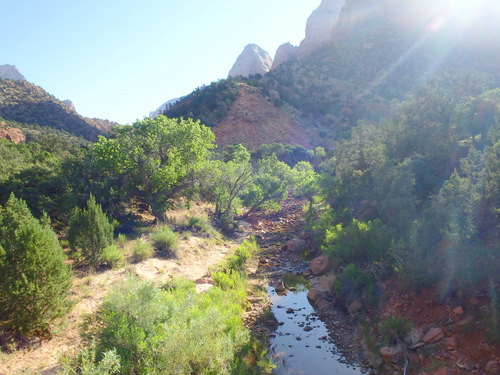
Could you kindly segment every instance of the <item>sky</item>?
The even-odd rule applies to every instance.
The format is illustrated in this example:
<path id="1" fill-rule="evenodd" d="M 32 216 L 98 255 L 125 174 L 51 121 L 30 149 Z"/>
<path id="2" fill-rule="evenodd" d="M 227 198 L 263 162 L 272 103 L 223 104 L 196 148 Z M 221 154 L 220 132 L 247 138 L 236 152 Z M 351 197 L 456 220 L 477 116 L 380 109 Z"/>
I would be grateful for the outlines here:
<path id="1" fill-rule="evenodd" d="M 0 0 L 0 65 L 6 64 L 15 65 L 28 81 L 40 86 L 60 100 L 72 100 L 79 114 L 88 117 L 103 118 L 123 124 L 141 120 L 167 100 L 188 94 L 198 87 L 226 77 L 237 57 L 248 43 L 256 43 L 273 57 L 278 46 L 287 42 L 297 45 L 304 39 L 307 18 L 320 4 L 321 0 L 100 0 L 70 1 L 66 0 Z"/>

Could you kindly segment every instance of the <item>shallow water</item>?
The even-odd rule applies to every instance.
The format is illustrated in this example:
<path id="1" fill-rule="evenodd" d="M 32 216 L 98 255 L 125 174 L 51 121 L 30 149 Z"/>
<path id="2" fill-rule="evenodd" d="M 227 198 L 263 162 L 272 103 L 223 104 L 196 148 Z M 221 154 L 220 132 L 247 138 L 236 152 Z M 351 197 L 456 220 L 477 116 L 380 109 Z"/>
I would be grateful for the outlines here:
<path id="1" fill-rule="evenodd" d="M 281 296 L 276 293 L 273 287 L 268 287 L 268 293 L 273 303 L 272 311 L 278 322 L 283 323 L 276 329 L 276 337 L 270 339 L 272 360 L 276 367 L 273 374 L 282 375 L 294 375 L 305 374 L 318 375 L 327 374 L 356 375 L 361 374 L 359 369 L 342 361 L 342 357 L 338 354 L 335 345 L 329 341 L 327 327 L 316 315 L 307 298 L 307 289 L 298 287 L 296 291 Z"/>

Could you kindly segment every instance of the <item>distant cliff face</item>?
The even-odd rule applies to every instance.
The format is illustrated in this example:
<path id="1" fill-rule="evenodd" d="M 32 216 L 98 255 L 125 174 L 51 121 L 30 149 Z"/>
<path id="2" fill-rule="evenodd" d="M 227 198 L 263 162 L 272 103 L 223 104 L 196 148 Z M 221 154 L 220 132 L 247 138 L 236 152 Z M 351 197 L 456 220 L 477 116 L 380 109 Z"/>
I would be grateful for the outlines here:
<path id="1" fill-rule="evenodd" d="M 272 59 L 266 51 L 254 44 L 250 44 L 245 47 L 243 51 L 237 59 L 230 71 L 228 76 L 231 77 L 241 76 L 246 77 L 256 74 L 264 74 L 270 71 L 273 63 Z"/>
<path id="2" fill-rule="evenodd" d="M 295 60 L 297 59 L 297 55 L 298 47 L 292 45 L 288 41 L 288 43 L 283 44 L 277 49 L 274 60 L 272 65 L 272 69 L 276 68 L 281 64 L 286 61 Z"/>
<path id="3" fill-rule="evenodd" d="M 320 5 L 311 15 L 308 19 L 306 26 L 306 37 L 301 43 L 298 52 L 298 57 L 303 57 L 320 48 L 326 43 L 332 40 L 334 29 L 339 19 L 340 13 L 346 2 L 346 0 L 323 0 Z"/>
<path id="4" fill-rule="evenodd" d="M 14 65 L 10 65 L 6 64 L 7 65 L 0 65 L 0 79 L 7 79 L 21 81 L 27 81 L 27 80 L 18 70 Z"/>

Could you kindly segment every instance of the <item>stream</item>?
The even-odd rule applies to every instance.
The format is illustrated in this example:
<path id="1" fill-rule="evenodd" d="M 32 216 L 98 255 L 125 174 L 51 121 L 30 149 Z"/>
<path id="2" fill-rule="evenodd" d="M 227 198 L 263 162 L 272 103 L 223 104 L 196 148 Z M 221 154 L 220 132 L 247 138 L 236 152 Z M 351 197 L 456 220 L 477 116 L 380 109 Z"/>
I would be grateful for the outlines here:
<path id="1" fill-rule="evenodd" d="M 308 287 L 303 285 L 299 284 L 293 290 L 281 295 L 277 294 L 274 287 L 269 287 L 268 291 L 272 304 L 271 310 L 279 324 L 275 334 L 270 337 L 270 350 L 273 363 L 276 367 L 273 374 L 286 375 L 312 374 L 316 375 L 329 374 L 352 375 L 361 374 L 360 369 L 346 363 L 338 352 L 334 343 L 330 340 L 328 331 L 324 323 L 319 319 L 307 298 Z"/>

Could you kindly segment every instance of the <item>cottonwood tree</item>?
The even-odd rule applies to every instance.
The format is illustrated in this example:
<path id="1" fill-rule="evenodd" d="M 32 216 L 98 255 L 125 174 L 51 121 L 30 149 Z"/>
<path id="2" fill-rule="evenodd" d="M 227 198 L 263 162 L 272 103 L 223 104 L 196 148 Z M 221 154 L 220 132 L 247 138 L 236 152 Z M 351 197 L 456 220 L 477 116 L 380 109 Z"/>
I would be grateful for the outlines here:
<path id="1" fill-rule="evenodd" d="M 118 126 L 114 128 L 109 139 L 101 137 L 94 147 L 94 153 L 97 167 L 112 173 L 127 174 L 133 179 L 135 187 L 141 192 L 146 203 L 149 204 L 156 219 L 160 221 L 165 221 L 165 211 L 170 200 L 195 182 L 200 171 L 205 167 L 210 149 L 214 147 L 215 136 L 209 128 L 198 121 L 190 119 L 172 119 L 161 115 L 156 118 L 146 118 L 142 121 L 138 121 L 130 126 Z"/>
<path id="2" fill-rule="evenodd" d="M 42 223 L 32 215 L 25 202 L 11 194 L 4 207 L 0 207 L 0 272 L 2 279 L 0 286 L 0 325 L 12 330 L 24 333 L 30 333 L 36 330 L 47 330 L 53 320 L 65 314 L 70 307 L 69 298 L 69 292 L 72 282 L 72 273 L 64 261 L 65 257 L 56 235 L 50 227 L 46 215 Z"/>

